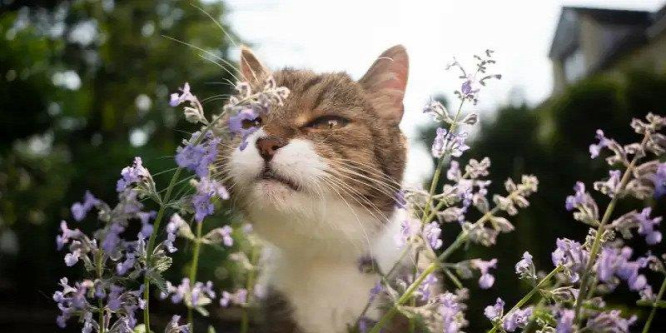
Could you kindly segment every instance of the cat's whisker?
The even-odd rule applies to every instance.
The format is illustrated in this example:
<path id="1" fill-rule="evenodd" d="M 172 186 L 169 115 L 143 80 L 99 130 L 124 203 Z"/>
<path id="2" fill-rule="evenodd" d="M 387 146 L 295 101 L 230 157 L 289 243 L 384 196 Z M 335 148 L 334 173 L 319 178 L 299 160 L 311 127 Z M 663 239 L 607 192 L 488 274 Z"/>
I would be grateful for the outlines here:
<path id="1" fill-rule="evenodd" d="M 220 29 L 233 45 L 237 47 L 239 46 L 231 34 L 229 34 L 219 21 L 214 18 L 206 11 L 202 8 L 193 3 L 190 3 L 191 6 L 197 9 L 207 16 L 210 20 L 214 22 Z"/>
<path id="2" fill-rule="evenodd" d="M 346 190 L 345 192 L 349 194 L 364 208 L 368 209 L 366 205 L 373 209 L 383 217 L 383 219 L 379 219 L 373 214 L 374 218 L 381 222 L 385 222 L 389 220 L 384 214 L 376 205 L 357 190 L 341 181 L 334 178 L 328 177 L 328 180 L 335 183 L 341 187 L 341 188 Z M 363 200 L 365 204 L 360 203 L 358 200 L 359 199 Z"/>
<path id="3" fill-rule="evenodd" d="M 354 216 L 355 216 L 356 220 L 360 227 L 369 249 L 371 242 L 369 236 L 364 228 L 359 216 L 356 213 L 352 207 L 342 194 L 335 189 L 337 188 L 344 192 L 344 189 L 341 188 L 332 182 L 328 181 L 331 179 L 323 178 L 324 182 L 328 184 L 329 188 L 336 192 L 341 200 L 347 205 Z M 353 195 L 352 198 L 354 198 Z"/>
<path id="4" fill-rule="evenodd" d="M 238 71 L 236 67 L 231 63 L 227 60 L 209 51 L 197 46 L 187 42 L 178 39 L 167 35 L 162 35 L 163 37 L 176 42 L 190 47 L 194 49 L 204 53 L 216 59 L 217 60 L 221 61 L 225 64 Z M 231 71 L 225 67 L 218 63 L 214 62 L 223 69 L 231 76 L 236 80 L 240 82 L 241 80 Z"/>
<path id="5" fill-rule="evenodd" d="M 359 171 L 378 176 L 387 182 L 392 184 L 401 189 L 402 185 L 395 180 L 384 173 L 374 170 L 377 167 L 375 166 L 358 161 L 348 159 L 336 158 L 331 160 L 335 163 L 341 164 L 355 169 Z"/>
<path id="6" fill-rule="evenodd" d="M 396 197 L 397 190 L 388 186 L 369 177 L 357 173 L 353 171 L 341 168 L 332 169 L 335 175 L 366 185 L 369 189 L 378 191 L 383 194 L 393 199 Z M 360 179 L 353 177 L 354 176 L 360 177 Z"/>
<path id="7" fill-rule="evenodd" d="M 204 103 L 212 101 L 226 98 L 234 95 L 228 94 L 219 94 L 211 96 L 201 99 L 201 103 Z"/>

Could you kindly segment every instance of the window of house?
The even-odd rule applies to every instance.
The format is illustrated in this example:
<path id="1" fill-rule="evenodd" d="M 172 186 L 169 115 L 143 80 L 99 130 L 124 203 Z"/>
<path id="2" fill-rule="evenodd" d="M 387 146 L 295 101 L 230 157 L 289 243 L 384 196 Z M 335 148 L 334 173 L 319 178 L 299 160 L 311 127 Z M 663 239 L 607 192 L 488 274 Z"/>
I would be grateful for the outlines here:
<path id="1" fill-rule="evenodd" d="M 564 70 L 566 79 L 568 83 L 574 82 L 584 76 L 585 72 L 585 63 L 584 56 L 580 48 L 578 48 L 568 56 L 564 61 Z"/>

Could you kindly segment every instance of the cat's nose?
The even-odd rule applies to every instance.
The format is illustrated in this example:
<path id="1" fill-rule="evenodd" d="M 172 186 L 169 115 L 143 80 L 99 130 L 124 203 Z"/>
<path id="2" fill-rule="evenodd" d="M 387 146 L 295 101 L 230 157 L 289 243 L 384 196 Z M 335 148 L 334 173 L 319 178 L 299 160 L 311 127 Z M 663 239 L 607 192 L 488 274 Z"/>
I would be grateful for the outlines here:
<path id="1" fill-rule="evenodd" d="M 259 138 L 256 142 L 256 146 L 262 158 L 267 162 L 271 160 L 275 154 L 277 150 L 285 146 L 286 145 L 286 141 L 278 137 L 272 136 L 267 136 L 269 137 Z"/>

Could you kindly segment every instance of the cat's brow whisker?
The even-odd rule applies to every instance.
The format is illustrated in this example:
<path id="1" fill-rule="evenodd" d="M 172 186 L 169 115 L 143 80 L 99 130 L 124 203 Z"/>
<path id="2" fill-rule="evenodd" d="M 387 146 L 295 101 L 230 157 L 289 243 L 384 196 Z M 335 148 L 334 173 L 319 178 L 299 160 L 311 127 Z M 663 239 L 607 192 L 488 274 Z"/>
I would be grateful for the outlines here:
<path id="1" fill-rule="evenodd" d="M 163 37 L 176 42 L 190 47 L 206 54 L 220 61 L 229 66 L 237 71 L 237 68 L 231 63 L 227 60 L 209 51 L 197 46 L 187 42 L 178 39 L 167 35 L 162 35 Z M 218 65 L 222 68 L 237 81 L 240 81 L 238 77 L 235 74 L 225 67 L 218 63 Z"/>
<path id="2" fill-rule="evenodd" d="M 205 103 L 209 101 L 218 99 L 222 99 L 226 97 L 233 96 L 230 94 L 217 94 L 219 95 L 215 95 L 207 97 L 201 100 L 202 103 Z"/>
<path id="3" fill-rule="evenodd" d="M 226 30 L 219 21 L 214 18 L 206 11 L 202 8 L 193 3 L 190 3 L 191 6 L 198 9 L 217 25 L 224 34 L 234 46 L 238 47 L 238 45 L 234 39 Z"/>

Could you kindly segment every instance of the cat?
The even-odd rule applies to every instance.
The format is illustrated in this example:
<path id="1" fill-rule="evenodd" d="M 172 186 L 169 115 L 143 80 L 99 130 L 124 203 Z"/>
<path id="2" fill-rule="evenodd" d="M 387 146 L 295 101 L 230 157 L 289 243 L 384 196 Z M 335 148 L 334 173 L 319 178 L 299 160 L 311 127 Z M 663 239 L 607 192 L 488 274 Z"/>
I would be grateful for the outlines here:
<path id="1" fill-rule="evenodd" d="M 285 69 L 270 72 L 249 48 L 242 47 L 239 73 L 255 88 L 261 87 L 265 79 L 272 75 L 277 85 L 290 89 L 290 95 L 282 106 L 276 106 L 254 123 L 259 128 L 246 139 L 247 149 L 238 149 L 240 139 L 225 147 L 222 155 L 225 174 L 232 195 L 237 196 L 240 209 L 255 231 L 266 243 L 262 281 L 268 286 L 266 331 L 273 332 L 333 333 L 346 332 L 364 310 L 371 290 L 380 280 L 378 274 L 358 268 L 363 258 L 371 258 L 384 273 L 397 262 L 401 251 L 395 240 L 399 236 L 402 210 L 396 209 L 396 201 L 405 168 L 407 152 L 406 140 L 399 127 L 404 108 L 403 101 L 408 75 L 408 56 L 404 46 L 397 45 L 383 52 L 360 80 L 355 81 L 346 73 L 318 73 L 308 70 Z M 371 320 L 378 320 L 382 310 L 374 305 L 365 315 Z"/>

